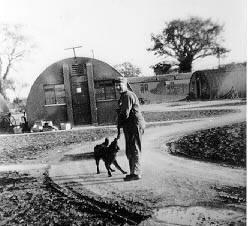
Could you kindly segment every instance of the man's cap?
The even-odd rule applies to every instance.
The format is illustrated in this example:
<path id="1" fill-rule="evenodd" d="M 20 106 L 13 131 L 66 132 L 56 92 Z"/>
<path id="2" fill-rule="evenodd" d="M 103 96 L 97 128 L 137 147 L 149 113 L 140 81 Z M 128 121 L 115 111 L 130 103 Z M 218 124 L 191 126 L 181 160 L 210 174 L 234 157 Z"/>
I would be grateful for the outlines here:
<path id="1" fill-rule="evenodd" d="M 118 77 L 114 80 L 118 83 L 127 83 L 127 78 L 123 77 Z"/>

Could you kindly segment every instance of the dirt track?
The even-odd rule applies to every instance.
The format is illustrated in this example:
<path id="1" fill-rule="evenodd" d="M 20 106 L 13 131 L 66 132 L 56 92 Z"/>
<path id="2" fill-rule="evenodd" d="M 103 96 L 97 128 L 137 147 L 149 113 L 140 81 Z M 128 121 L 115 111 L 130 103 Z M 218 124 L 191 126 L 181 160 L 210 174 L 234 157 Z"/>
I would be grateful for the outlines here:
<path id="1" fill-rule="evenodd" d="M 170 139 L 174 139 L 178 136 L 202 129 L 225 125 L 245 120 L 245 107 L 238 107 L 243 110 L 241 113 L 226 115 L 221 118 L 214 118 L 201 120 L 150 128 L 146 130 L 143 140 L 143 176 L 141 181 L 123 182 L 123 176 L 120 172 L 116 172 L 112 178 L 108 178 L 105 170 L 103 164 L 101 165 L 102 173 L 97 175 L 94 161 L 90 158 L 89 152 L 92 152 L 95 143 L 90 143 L 76 148 L 66 153 L 58 164 L 52 165 L 49 170 L 49 174 L 53 181 L 61 186 L 67 186 L 67 189 L 77 192 L 87 194 L 97 199 L 113 202 L 117 202 L 121 206 L 131 209 L 133 211 L 154 213 L 153 218 L 148 221 L 141 223 L 147 225 L 168 223 L 179 224 L 183 223 L 193 225 L 201 222 L 207 224 L 213 223 L 218 224 L 226 224 L 232 222 L 235 217 L 235 222 L 245 222 L 245 206 L 239 205 L 224 205 L 219 199 L 218 189 L 222 191 L 228 188 L 246 187 L 246 173 L 245 169 L 237 168 L 232 168 L 210 163 L 195 161 L 169 155 L 166 151 L 165 143 Z M 119 163 L 124 169 L 128 169 L 127 161 L 122 150 L 122 156 L 118 157 Z M 179 217 L 181 213 L 182 221 L 172 215 L 176 213 Z M 120 144 L 124 149 L 124 142 L 122 136 Z M 189 210 L 190 207 L 199 208 L 195 210 Z M 198 217 L 203 215 L 208 217 L 208 219 Z M 160 216 L 160 212 L 163 211 L 168 211 Z M 179 208 L 187 208 L 188 212 L 184 210 Z M 161 209 L 157 212 L 153 210 Z M 218 210 L 223 212 L 218 214 Z M 213 212 L 213 208 L 218 208 L 214 211 Z"/>

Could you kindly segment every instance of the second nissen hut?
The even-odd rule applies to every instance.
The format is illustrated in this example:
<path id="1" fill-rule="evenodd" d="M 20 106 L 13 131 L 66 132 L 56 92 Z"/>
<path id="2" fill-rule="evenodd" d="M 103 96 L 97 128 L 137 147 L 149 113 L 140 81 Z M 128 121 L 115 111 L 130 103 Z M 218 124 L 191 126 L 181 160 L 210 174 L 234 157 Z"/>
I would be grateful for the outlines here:
<path id="1" fill-rule="evenodd" d="M 189 85 L 190 95 L 192 99 L 204 99 L 208 100 L 213 99 L 217 99 L 227 97 L 234 92 L 236 93 L 236 97 L 242 98 L 246 98 L 246 81 L 247 77 L 246 72 L 246 66 L 242 64 L 230 69 L 216 69 L 197 71 L 192 74 Z"/>
<path id="2" fill-rule="evenodd" d="M 115 69 L 106 63 L 95 59 L 82 57 L 78 57 L 61 60 L 51 65 L 40 74 L 32 86 L 27 101 L 27 118 L 30 125 L 31 125 L 38 120 L 51 120 L 56 125 L 65 122 L 69 122 L 73 125 L 96 124 L 113 124 L 116 120 L 116 111 L 119 95 L 115 88 L 115 82 L 116 78 L 121 76 Z"/>

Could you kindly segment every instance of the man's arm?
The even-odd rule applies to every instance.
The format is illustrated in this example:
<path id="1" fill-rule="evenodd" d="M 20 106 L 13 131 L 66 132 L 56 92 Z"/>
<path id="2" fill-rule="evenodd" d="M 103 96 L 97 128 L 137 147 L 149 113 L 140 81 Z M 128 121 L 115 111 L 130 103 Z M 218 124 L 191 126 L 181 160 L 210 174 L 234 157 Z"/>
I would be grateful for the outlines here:
<path id="1" fill-rule="evenodd" d="M 122 105 L 121 103 L 120 110 L 118 120 L 119 124 L 122 126 L 125 121 L 129 118 L 130 112 L 132 108 L 133 100 L 132 96 L 128 95 L 124 95 L 126 96 L 123 96 L 122 101 Z"/>
<path id="2" fill-rule="evenodd" d="M 121 130 L 120 122 L 120 118 L 119 120 L 120 116 L 120 109 L 118 109 L 120 108 L 116 109 L 117 117 L 117 139 L 121 138 L 120 137 L 120 128 Z"/>

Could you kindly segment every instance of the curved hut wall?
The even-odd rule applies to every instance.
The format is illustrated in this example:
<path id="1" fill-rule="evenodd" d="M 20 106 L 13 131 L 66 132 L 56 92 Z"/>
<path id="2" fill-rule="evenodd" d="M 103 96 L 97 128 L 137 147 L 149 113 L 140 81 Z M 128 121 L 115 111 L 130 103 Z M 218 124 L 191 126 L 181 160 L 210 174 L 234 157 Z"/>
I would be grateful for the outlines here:
<path id="1" fill-rule="evenodd" d="M 221 75 L 218 73 L 214 72 L 210 73 L 206 73 L 206 71 L 197 71 L 193 73 L 191 78 L 190 81 L 189 89 L 190 91 L 190 97 L 194 99 L 213 99 L 217 96 L 218 88 L 219 84 L 221 83 L 222 75 Z"/>
<path id="2" fill-rule="evenodd" d="M 198 71 L 194 72 L 191 77 L 189 86 L 190 94 L 191 98 L 200 99 L 215 99 L 224 97 L 228 93 L 233 90 L 239 94 L 236 96 L 241 98 L 246 97 L 246 71 L 245 67 L 240 67 L 230 70 L 218 69 Z"/>
<path id="3" fill-rule="evenodd" d="M 90 58 L 78 57 L 61 60 L 55 63 L 46 68 L 38 77 L 32 86 L 27 101 L 27 118 L 30 125 L 31 125 L 38 120 L 51 120 L 56 125 L 60 125 L 62 123 L 69 122 L 74 125 L 93 124 L 113 124 L 116 120 L 116 110 L 119 97 L 118 93 L 115 88 L 115 79 L 121 76 L 116 70 L 109 65 L 101 61 Z"/>

